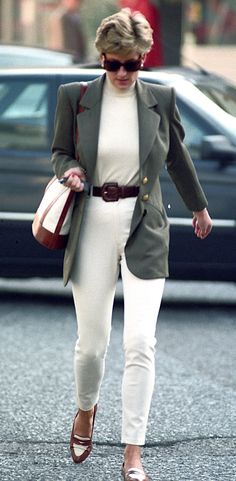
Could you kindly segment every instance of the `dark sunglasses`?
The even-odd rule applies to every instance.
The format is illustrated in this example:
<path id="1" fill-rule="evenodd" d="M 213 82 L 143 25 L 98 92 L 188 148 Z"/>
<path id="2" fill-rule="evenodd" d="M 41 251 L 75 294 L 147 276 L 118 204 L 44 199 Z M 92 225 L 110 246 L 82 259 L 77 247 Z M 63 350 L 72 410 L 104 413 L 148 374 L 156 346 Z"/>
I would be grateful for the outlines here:
<path id="1" fill-rule="evenodd" d="M 108 60 L 104 54 L 104 61 L 103 65 L 104 69 L 111 72 L 115 72 L 119 70 L 122 66 L 127 72 L 132 72 L 137 71 L 141 68 L 142 64 L 142 61 L 141 56 L 139 59 L 135 60 L 128 60 L 123 63 L 117 60 Z"/>

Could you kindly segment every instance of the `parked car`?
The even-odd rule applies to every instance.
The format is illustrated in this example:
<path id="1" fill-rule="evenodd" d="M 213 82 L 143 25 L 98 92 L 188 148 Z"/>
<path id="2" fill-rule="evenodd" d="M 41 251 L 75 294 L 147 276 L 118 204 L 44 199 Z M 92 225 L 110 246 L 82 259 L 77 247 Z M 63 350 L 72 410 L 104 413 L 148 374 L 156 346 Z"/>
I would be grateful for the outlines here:
<path id="1" fill-rule="evenodd" d="M 71 54 L 48 49 L 44 48 L 30 47 L 28 46 L 0 44 L 0 68 L 31 67 L 63 67 L 70 66 L 74 64 L 74 58 Z"/>
<path id="2" fill-rule="evenodd" d="M 0 258 L 0 277 L 51 277 L 60 276 L 62 271 L 62 251 L 48 251 L 35 242 L 31 233 L 31 225 L 34 213 L 42 196 L 43 190 L 52 174 L 50 159 L 50 146 L 52 141 L 54 117 L 58 85 L 73 81 L 89 81 L 102 74 L 101 70 L 72 68 L 64 69 L 51 69 L 30 69 L 0 70 L 0 241 L 1 245 Z M 231 281 L 236 281 L 236 119 L 224 111 L 205 95 L 192 83 L 167 71 L 160 72 L 141 72 L 143 81 L 174 86 L 177 94 L 177 101 L 186 133 L 186 143 L 194 162 L 202 185 L 209 201 L 209 210 L 214 220 L 214 228 L 210 236 L 202 242 L 194 236 L 191 224 L 191 214 L 185 206 L 164 168 L 161 180 L 165 207 L 171 224 L 170 265 L 170 278 L 175 279 L 193 279 Z"/>
<path id="3" fill-rule="evenodd" d="M 236 117 L 236 86 L 234 83 L 227 79 L 214 73 L 200 67 L 196 68 L 180 67 L 170 67 L 163 69 L 158 69 L 159 73 L 163 71 L 166 73 L 175 74 L 183 79 L 187 80 L 192 83 L 202 92 L 214 102 L 218 105 L 224 110 L 228 113 Z"/>

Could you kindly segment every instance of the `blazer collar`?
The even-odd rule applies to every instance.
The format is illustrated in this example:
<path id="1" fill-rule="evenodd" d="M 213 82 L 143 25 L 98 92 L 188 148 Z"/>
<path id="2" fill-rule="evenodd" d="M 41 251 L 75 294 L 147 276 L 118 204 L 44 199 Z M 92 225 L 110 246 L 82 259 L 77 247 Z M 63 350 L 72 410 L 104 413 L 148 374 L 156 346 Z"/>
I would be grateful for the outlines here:
<path id="1" fill-rule="evenodd" d="M 106 76 L 105 72 L 103 75 L 88 83 L 89 87 L 84 95 L 81 100 L 81 105 L 86 108 L 91 108 L 101 101 L 102 94 L 104 83 Z M 158 103 L 157 99 L 153 94 L 148 84 L 137 78 L 136 87 L 137 95 L 139 100 L 142 104 L 146 105 L 147 108 L 151 108 L 155 107 Z"/>
<path id="2" fill-rule="evenodd" d="M 154 108 L 158 103 L 158 102 L 155 96 L 154 96 L 149 84 L 139 79 L 138 78 L 136 85 L 138 99 L 140 103 L 144 105 L 148 108 Z"/>
<path id="3" fill-rule="evenodd" d="M 88 88 L 82 98 L 80 102 L 80 104 L 84 107 L 89 109 L 94 107 L 97 103 L 101 102 L 103 87 L 105 79 L 105 74 L 101 76 L 92 81 L 88 82 Z"/>

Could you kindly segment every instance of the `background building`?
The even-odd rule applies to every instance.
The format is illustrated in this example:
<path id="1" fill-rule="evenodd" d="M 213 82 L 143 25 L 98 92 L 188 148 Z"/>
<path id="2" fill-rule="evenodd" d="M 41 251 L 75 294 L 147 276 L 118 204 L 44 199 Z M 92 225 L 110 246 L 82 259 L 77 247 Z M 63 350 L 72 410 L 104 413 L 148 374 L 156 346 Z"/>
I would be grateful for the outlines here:
<path id="1" fill-rule="evenodd" d="M 200 63 L 203 67 L 208 68 L 209 53 L 200 48 L 207 46 L 212 48 L 210 56 L 218 46 L 216 57 L 218 61 L 217 72 L 226 64 L 229 57 L 229 67 L 236 64 L 236 0 L 82 0 L 80 12 L 87 45 L 87 61 L 97 61 L 97 53 L 93 44 L 96 30 L 102 18 L 113 13 L 124 6 L 129 6 L 134 9 L 140 9 L 148 18 L 154 30 L 155 38 L 155 46 L 149 57 L 149 66 L 181 64 L 192 60 Z M 49 16 L 59 5 L 59 0 L 0 0 L 0 42 L 45 47 L 49 46 Z M 219 57 L 222 53 L 222 63 L 219 62 Z"/>
<path id="2" fill-rule="evenodd" d="M 186 17 L 188 30 L 192 32 L 195 40 L 197 44 L 210 44 L 214 45 L 231 44 L 236 44 L 236 4 L 235 0 L 193 0 L 187 2 L 186 9 Z"/>
<path id="3" fill-rule="evenodd" d="M 57 8 L 60 3 L 59 0 L 0 0 L 0 43 L 15 43 L 19 44 L 44 47 L 48 47 L 48 27 L 50 14 Z M 118 10 L 116 0 L 83 0 L 81 8 L 81 14 L 87 38 L 88 44 L 90 44 L 100 20 L 105 16 L 113 13 Z"/>

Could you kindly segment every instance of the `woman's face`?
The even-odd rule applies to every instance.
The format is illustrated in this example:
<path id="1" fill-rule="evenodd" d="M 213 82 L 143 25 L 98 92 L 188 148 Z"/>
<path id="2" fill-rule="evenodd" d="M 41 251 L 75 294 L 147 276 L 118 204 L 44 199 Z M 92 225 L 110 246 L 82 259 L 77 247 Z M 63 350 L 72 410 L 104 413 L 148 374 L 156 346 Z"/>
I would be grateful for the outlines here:
<path id="1" fill-rule="evenodd" d="M 121 90 L 127 89 L 137 80 L 139 69 L 142 65 L 144 61 L 144 56 L 140 56 L 140 54 L 134 52 L 127 55 L 122 55 L 114 53 L 110 53 L 102 54 L 101 59 L 107 72 L 109 79 L 113 86 Z M 107 70 L 109 68 L 109 64 L 106 69 L 106 60 L 108 63 L 111 61 L 117 61 L 123 64 L 126 62 L 139 61 L 140 59 L 140 65 L 138 66 L 138 70 L 134 71 L 126 71 L 125 65 L 121 65 L 117 64 L 118 65 L 118 69 L 114 71 Z"/>

